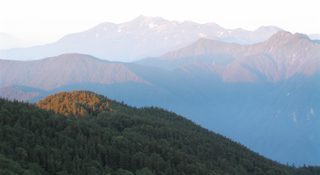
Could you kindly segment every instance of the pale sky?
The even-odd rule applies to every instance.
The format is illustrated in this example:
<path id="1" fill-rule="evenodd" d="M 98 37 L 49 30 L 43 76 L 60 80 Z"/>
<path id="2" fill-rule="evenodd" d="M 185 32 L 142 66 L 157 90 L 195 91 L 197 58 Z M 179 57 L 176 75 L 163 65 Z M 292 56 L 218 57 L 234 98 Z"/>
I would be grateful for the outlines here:
<path id="1" fill-rule="evenodd" d="M 261 26 L 273 25 L 284 29 L 292 33 L 298 32 L 308 34 L 320 34 L 319 5 L 318 0 L 250 0 L 195 0 L 191 1 L 185 0 L 159 0 L 155 1 L 149 0 L 52 0 L 0 0 L 0 33 L 7 33 L 20 39 L 26 41 L 36 44 L 42 44 L 54 42 L 67 34 L 79 32 L 86 30 L 104 22 L 121 23 L 130 21 L 140 15 L 155 17 L 161 17 L 168 20 L 182 21 L 189 20 L 199 23 L 203 23 L 214 22 L 226 29 L 242 28 L 248 30 L 254 30 Z"/>

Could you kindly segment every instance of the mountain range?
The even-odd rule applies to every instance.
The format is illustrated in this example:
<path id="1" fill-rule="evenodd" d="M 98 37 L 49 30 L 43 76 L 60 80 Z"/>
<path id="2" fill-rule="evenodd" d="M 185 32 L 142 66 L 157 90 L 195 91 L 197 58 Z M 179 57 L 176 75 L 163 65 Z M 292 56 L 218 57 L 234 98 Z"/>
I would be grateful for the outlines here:
<path id="1" fill-rule="evenodd" d="M 202 38 L 181 49 L 169 52 L 159 57 L 152 57 L 129 63 L 107 61 L 93 56 L 80 54 L 65 54 L 33 61 L 0 60 L 0 96 L 12 99 L 13 98 L 35 102 L 47 95 L 62 91 L 83 90 L 89 90 L 119 101 L 124 101 L 130 105 L 138 107 L 149 106 L 158 106 L 178 113 L 207 128 L 230 138 L 269 158 L 284 164 L 307 165 L 320 165 L 320 115 L 320 96 L 319 92 L 320 84 L 320 46 L 318 42 L 310 39 L 305 35 L 279 31 L 273 35 L 266 41 L 249 45 L 243 45 Z"/>
<path id="2" fill-rule="evenodd" d="M 125 62 L 137 60 L 149 56 L 159 56 L 163 54 L 186 46 L 200 38 L 206 38 L 218 40 L 226 42 L 232 42 L 242 44 L 250 44 L 264 41 L 272 35 L 282 29 L 272 26 L 263 26 L 254 31 L 249 31 L 241 29 L 225 29 L 214 23 L 200 24 L 190 21 L 179 22 L 175 21 L 169 21 L 159 17 L 154 17 L 140 16 L 126 23 L 117 24 L 106 22 L 85 31 L 78 33 L 70 34 L 53 43 L 27 48 L 18 48 L 0 51 L 0 59 L 21 60 L 34 60 L 69 53 L 75 53 L 88 54 L 103 59 L 111 61 L 125 61 Z"/>
<path id="3" fill-rule="evenodd" d="M 170 52 L 158 58 L 149 58 L 138 61 L 136 63 L 149 66 L 154 66 L 169 69 L 181 69 L 188 71 L 191 69 L 196 69 L 197 66 L 205 66 L 207 70 L 219 75 L 223 82 L 254 82 L 268 80 L 266 81 L 277 82 L 281 80 L 287 79 L 296 74 L 312 75 L 319 70 L 319 62 L 320 48 L 316 41 L 310 40 L 306 35 L 297 33 L 293 35 L 289 32 L 281 31 L 275 34 L 266 41 L 251 45 L 241 45 L 233 43 L 232 44 L 214 40 L 206 39 L 201 39 L 190 45 L 177 51 Z"/>

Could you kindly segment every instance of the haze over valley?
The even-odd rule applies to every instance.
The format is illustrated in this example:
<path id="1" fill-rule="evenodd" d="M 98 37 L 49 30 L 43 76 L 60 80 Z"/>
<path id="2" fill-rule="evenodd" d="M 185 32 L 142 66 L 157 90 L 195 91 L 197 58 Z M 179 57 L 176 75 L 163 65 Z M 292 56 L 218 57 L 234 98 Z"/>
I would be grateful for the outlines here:
<path id="1" fill-rule="evenodd" d="M 311 175 L 320 174 L 320 24 L 317 19 L 319 5 L 315 0 L 294 1 L 282 0 L 256 1 L 252 0 L 208 1 L 204 0 L 190 1 L 177 0 L 173 1 L 123 0 L 114 1 L 92 0 L 88 1 L 64 0 L 49 1 L 33 0 L 26 1 L 11 0 L 2 2 L 0 6 L 0 174 L 22 174 L 65 175 L 69 174 L 144 175 L 148 174 L 163 175 L 191 174 L 200 175 L 224 174 Z"/>
<path id="2" fill-rule="evenodd" d="M 31 47 L 0 50 L 0 97 L 35 102 L 49 95 L 63 91 L 88 90 L 135 107 L 155 106 L 175 112 L 214 132 L 225 136 L 266 157 L 284 164 L 307 165 L 320 165 L 320 94 L 320 46 L 316 35 L 310 36 L 300 33 L 291 33 L 274 26 L 263 26 L 253 31 L 238 29 L 226 29 L 214 23 L 199 24 L 191 21 L 180 22 L 166 20 L 159 17 L 140 16 L 130 21 L 118 24 L 106 22 L 79 33 L 70 34 L 53 43 Z"/>

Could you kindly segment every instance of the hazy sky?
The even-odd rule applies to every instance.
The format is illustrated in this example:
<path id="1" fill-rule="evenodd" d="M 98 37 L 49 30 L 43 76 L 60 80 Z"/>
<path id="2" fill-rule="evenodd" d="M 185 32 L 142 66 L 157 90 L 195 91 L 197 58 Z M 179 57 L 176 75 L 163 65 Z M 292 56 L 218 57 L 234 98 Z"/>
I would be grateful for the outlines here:
<path id="1" fill-rule="evenodd" d="M 320 33 L 319 6 L 319 1 L 315 0 L 237 0 L 194 0 L 190 1 L 186 0 L 159 0 L 155 1 L 149 0 L 52 0 L 0 0 L 0 32 L 12 35 L 20 39 L 39 44 L 54 42 L 67 34 L 83 31 L 95 26 L 100 23 L 105 22 L 121 23 L 129 21 L 140 15 L 155 17 L 158 16 L 168 20 L 184 21 L 189 20 L 199 23 L 215 22 L 222 27 L 230 29 L 241 28 L 248 30 L 254 30 L 260 26 L 274 25 L 284 29 L 293 33 L 298 32 L 308 34 Z"/>

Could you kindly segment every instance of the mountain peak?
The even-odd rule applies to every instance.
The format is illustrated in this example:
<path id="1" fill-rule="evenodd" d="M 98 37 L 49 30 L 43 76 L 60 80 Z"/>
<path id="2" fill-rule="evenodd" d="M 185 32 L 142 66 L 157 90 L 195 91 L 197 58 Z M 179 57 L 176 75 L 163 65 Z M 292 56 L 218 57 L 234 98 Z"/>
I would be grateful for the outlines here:
<path id="1" fill-rule="evenodd" d="M 302 39 L 305 39 L 310 40 L 308 36 L 304 34 L 298 33 L 293 34 L 287 31 L 285 31 L 281 30 L 270 37 L 266 42 L 267 44 L 271 46 L 271 45 L 275 46 L 276 45 L 283 45 L 285 43 L 291 42 L 298 43 L 296 42 Z"/>
<path id="2" fill-rule="evenodd" d="M 201 55 L 212 54 L 223 54 L 232 50 L 239 48 L 240 46 L 239 44 L 231 43 L 227 43 L 222 41 L 209 39 L 207 38 L 199 38 L 199 39 L 190 45 L 184 48 L 178 49 L 180 50 L 170 52 L 160 57 L 161 60 L 171 60 L 188 57 L 193 57 Z"/>
<path id="3" fill-rule="evenodd" d="M 217 25 L 219 24 L 212 22 L 208 22 L 210 23 L 206 23 L 205 26 L 212 27 L 216 29 L 224 30 L 223 29 L 220 25 Z"/>
<path id="4" fill-rule="evenodd" d="M 90 55 L 75 53 L 68 53 L 64 54 L 57 56 L 41 59 L 44 60 L 48 59 L 50 61 L 58 61 L 58 59 L 61 63 L 61 61 L 65 62 L 76 61 L 88 61 L 92 60 L 101 62 L 110 63 L 110 62 L 106 60 L 102 60 L 97 58 Z"/>
<path id="5" fill-rule="evenodd" d="M 282 29 L 278 27 L 274 26 L 260 26 L 259 28 L 254 31 L 282 31 Z"/>
<path id="6" fill-rule="evenodd" d="M 310 38 L 305 34 L 300 33 L 296 33 L 292 36 L 298 39 L 306 39 L 310 40 Z"/>
<path id="7" fill-rule="evenodd" d="M 304 34 L 301 33 L 297 33 L 293 34 L 287 31 L 282 30 L 276 33 L 272 36 L 271 36 L 269 40 L 280 39 L 280 40 L 293 39 L 308 39 L 310 40 L 308 36 Z"/>
<path id="8" fill-rule="evenodd" d="M 93 56 L 77 54 L 65 54 L 55 57 L 50 57 L 45 59 L 27 62 L 17 62 L 19 63 L 0 61 L 0 75 L 8 75 L 5 82 L 0 79 L 2 87 L 15 85 L 17 80 L 22 85 L 47 90 L 51 90 L 63 86 L 67 86 L 79 83 L 97 83 L 106 85 L 129 82 L 144 83 L 148 83 L 133 72 L 123 63 L 110 62 L 93 57 Z M 10 76 L 19 76 L 18 80 Z"/>
<path id="9" fill-rule="evenodd" d="M 279 31 L 272 36 L 272 37 L 276 36 L 277 37 L 285 38 L 290 36 L 293 34 L 288 31 L 282 30 L 280 31 Z"/>
<path id="10" fill-rule="evenodd" d="M 142 20 L 140 19 L 144 20 L 148 19 L 152 19 L 153 17 L 142 15 L 141 15 L 137 17 L 133 20 Z"/>
<path id="11" fill-rule="evenodd" d="M 129 22 L 137 22 L 141 23 L 148 22 L 154 22 L 159 21 L 164 22 L 168 21 L 160 17 L 153 17 L 141 15 L 135 18 L 131 21 Z"/>
<path id="12" fill-rule="evenodd" d="M 186 21 L 181 22 L 181 24 L 188 25 L 197 25 L 199 24 L 190 20 L 186 20 Z"/>
<path id="13" fill-rule="evenodd" d="M 141 15 L 137 17 L 132 20 L 133 21 L 142 21 L 151 20 L 152 18 L 152 17 Z"/>

